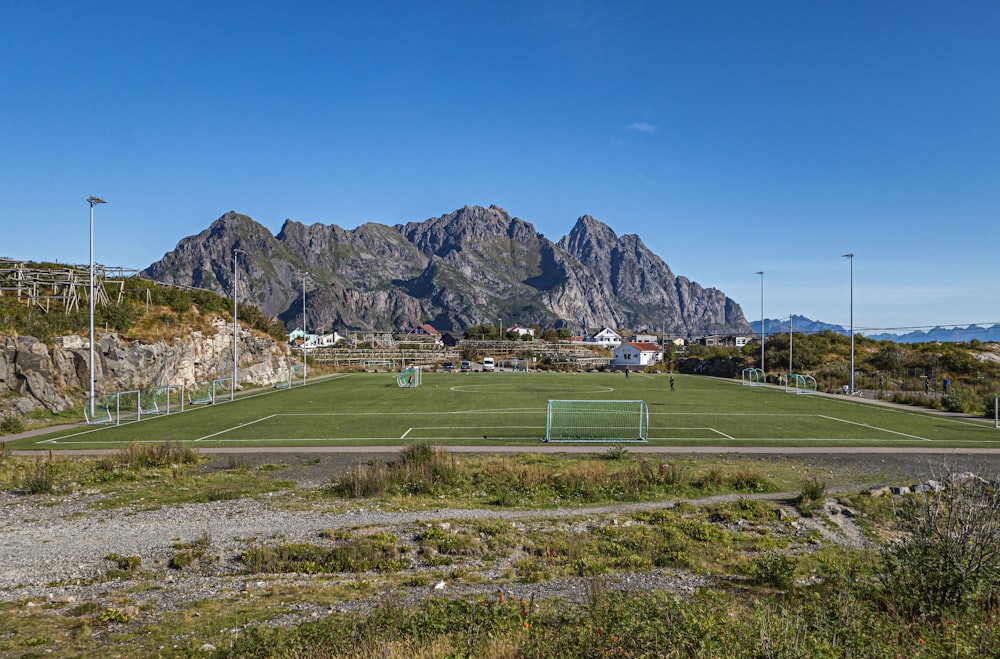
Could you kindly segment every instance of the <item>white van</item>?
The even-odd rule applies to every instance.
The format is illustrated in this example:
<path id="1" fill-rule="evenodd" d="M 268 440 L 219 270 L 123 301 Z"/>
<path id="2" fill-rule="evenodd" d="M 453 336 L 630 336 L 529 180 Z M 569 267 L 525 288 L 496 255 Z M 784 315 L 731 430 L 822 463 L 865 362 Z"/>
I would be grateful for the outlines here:
<path id="1" fill-rule="evenodd" d="M 482 367 L 483 371 L 494 371 L 495 365 L 494 359 L 490 357 L 483 358 Z"/>

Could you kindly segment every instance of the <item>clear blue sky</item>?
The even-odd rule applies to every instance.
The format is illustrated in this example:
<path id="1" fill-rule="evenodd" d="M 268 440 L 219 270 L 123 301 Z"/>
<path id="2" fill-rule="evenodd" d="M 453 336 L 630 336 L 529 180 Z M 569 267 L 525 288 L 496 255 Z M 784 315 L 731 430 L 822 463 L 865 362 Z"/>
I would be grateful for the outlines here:
<path id="1" fill-rule="evenodd" d="M 854 327 L 877 329 L 1000 322 L 1000 2 L 754 2 L 589 2 L 585 0 L 502 2 L 269 2 L 192 0 L 103 2 L 0 0 L 0 257 L 82 263 L 88 260 L 89 194 L 109 201 L 96 209 L 96 261 L 143 269 L 230 209 L 246 213 L 276 233 L 285 219 L 352 228 L 365 221 L 394 224 L 440 216 L 464 205 L 499 205 L 556 241 L 587 213 L 623 234 L 636 234 L 679 275 L 721 290 L 741 304 L 749 321 L 760 320 L 762 269 L 766 318 L 796 315 L 848 326 L 851 308 L 849 251 L 854 258 Z"/>

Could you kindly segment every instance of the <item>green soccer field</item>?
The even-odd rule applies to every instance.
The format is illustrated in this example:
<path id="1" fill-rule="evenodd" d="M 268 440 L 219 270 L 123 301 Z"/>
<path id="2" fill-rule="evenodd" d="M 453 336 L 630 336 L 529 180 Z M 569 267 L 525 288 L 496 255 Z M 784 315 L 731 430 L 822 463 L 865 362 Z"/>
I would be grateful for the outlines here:
<path id="1" fill-rule="evenodd" d="M 9 449 L 110 448 L 130 443 L 176 441 L 203 447 L 364 446 L 430 442 L 441 445 L 537 445 L 545 435 L 548 399 L 613 400 L 645 400 L 649 412 L 648 443 L 665 446 L 888 446 L 1000 448 L 1000 431 L 991 423 L 876 405 L 848 397 L 788 393 L 779 388 L 742 386 L 741 382 L 675 374 L 676 390 L 670 392 L 667 375 L 632 374 L 627 380 L 622 373 L 425 373 L 421 387 L 398 388 L 394 374 L 344 374 L 289 389 L 257 391 L 228 402 L 187 408 L 184 412 L 158 416 L 116 426 L 82 426 L 6 443 Z"/>

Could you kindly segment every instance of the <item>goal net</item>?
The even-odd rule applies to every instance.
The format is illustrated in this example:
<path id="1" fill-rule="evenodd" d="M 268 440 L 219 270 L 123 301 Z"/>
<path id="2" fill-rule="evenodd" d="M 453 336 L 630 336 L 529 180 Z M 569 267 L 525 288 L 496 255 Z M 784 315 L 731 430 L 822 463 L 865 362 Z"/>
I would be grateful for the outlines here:
<path id="1" fill-rule="evenodd" d="M 409 367 L 398 374 L 396 378 L 398 387 L 403 388 L 410 388 L 419 386 L 421 383 L 421 369 L 418 367 Z"/>
<path id="2" fill-rule="evenodd" d="M 543 441 L 552 442 L 645 442 L 647 438 L 648 424 L 648 409 L 644 400 L 549 400 L 547 410 L 546 435 Z"/>
<path id="3" fill-rule="evenodd" d="M 762 386 L 766 384 L 766 378 L 763 370 L 756 368 L 745 368 L 742 372 L 742 384 L 745 386 Z"/>
<path id="4" fill-rule="evenodd" d="M 798 394 L 806 394 L 815 393 L 817 389 L 817 384 L 815 378 L 810 375 L 795 374 L 789 373 L 786 378 L 785 391 Z"/>
<path id="5" fill-rule="evenodd" d="M 184 399 L 184 385 L 164 385 L 150 387 L 142 391 L 140 398 L 140 408 L 142 416 L 160 415 L 183 411 Z"/>

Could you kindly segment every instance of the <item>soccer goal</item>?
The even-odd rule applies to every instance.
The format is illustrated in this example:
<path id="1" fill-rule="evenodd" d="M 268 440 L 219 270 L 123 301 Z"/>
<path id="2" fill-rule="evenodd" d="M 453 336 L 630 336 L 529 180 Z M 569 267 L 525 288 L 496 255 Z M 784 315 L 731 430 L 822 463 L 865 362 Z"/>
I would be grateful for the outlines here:
<path id="1" fill-rule="evenodd" d="M 147 416 L 167 414 L 183 411 L 184 403 L 184 385 L 165 385 L 163 386 L 152 386 L 142 391 L 140 399 L 140 410 L 142 416 Z"/>
<path id="2" fill-rule="evenodd" d="M 194 385 L 187 388 L 188 405 L 209 405 L 213 403 L 214 386 L 212 382 L 196 382 Z"/>
<path id="3" fill-rule="evenodd" d="M 396 379 L 398 387 L 403 388 L 410 388 L 419 386 L 422 381 L 420 367 L 413 366 L 402 371 L 397 375 Z"/>
<path id="4" fill-rule="evenodd" d="M 283 389 L 290 388 L 297 383 L 304 384 L 301 382 L 302 378 L 303 367 L 301 364 L 291 365 L 288 371 L 288 376 L 286 380 L 279 381 L 274 384 L 274 388 Z"/>
<path id="5" fill-rule="evenodd" d="M 102 394 L 98 394 L 93 397 L 88 399 L 84 406 L 84 412 L 86 423 L 89 425 L 114 424 L 114 418 L 111 412 L 110 406 L 115 398 Z"/>
<path id="6" fill-rule="evenodd" d="M 789 373 L 786 379 L 785 387 L 785 391 L 798 394 L 806 394 L 815 393 L 817 389 L 817 384 L 815 379 L 812 375 L 793 374 Z"/>
<path id="7" fill-rule="evenodd" d="M 762 386 L 766 384 L 766 377 L 762 369 L 754 368 L 745 368 L 742 372 L 742 384 L 745 386 Z"/>
<path id="8" fill-rule="evenodd" d="M 644 400 L 549 400 L 547 410 L 546 435 L 543 441 L 550 442 L 643 442 L 647 441 L 648 421 L 648 409 Z"/>
<path id="9" fill-rule="evenodd" d="M 233 378 L 218 378 L 212 380 L 212 400 L 213 404 L 220 401 L 226 400 L 233 401 Z"/>

